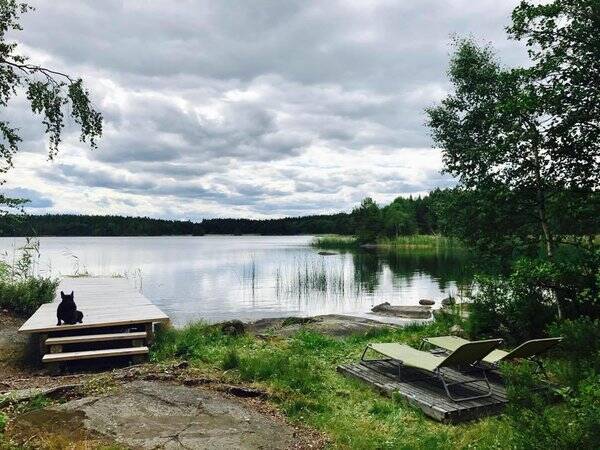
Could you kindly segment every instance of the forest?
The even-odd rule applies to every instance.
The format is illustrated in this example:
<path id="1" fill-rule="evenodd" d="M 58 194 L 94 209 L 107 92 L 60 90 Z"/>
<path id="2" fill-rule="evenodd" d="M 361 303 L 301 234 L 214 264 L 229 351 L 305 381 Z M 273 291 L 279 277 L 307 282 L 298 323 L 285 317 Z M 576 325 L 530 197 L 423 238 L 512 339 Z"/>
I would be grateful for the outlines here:
<path id="1" fill-rule="evenodd" d="M 0 236 L 145 236 L 178 235 L 229 234 L 235 235 L 248 234 L 273 235 L 327 234 L 356 235 L 357 218 L 362 210 L 358 207 L 350 213 L 340 213 L 328 215 L 316 215 L 259 220 L 255 219 L 221 218 L 204 219 L 200 222 L 169 220 L 141 217 L 55 214 L 37 215 L 13 215 L 5 216 L 0 219 Z M 391 204 L 381 210 L 385 224 L 379 231 L 387 236 L 399 234 L 429 234 L 437 232 L 437 225 L 430 204 L 429 196 L 414 198 L 398 198 Z"/>

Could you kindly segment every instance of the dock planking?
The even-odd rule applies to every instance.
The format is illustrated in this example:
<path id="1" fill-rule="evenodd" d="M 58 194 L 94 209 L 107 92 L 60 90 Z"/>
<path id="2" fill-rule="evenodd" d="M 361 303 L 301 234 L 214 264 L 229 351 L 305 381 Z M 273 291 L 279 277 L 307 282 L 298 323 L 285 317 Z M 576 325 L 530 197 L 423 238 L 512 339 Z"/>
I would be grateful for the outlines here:
<path id="1" fill-rule="evenodd" d="M 129 281 L 125 279 L 103 277 L 105 278 L 65 278 L 60 282 L 54 301 L 40 306 L 36 312 L 20 327 L 19 332 L 35 335 L 39 338 L 42 361 L 46 363 L 110 357 L 139 357 L 148 353 L 148 346 L 152 341 L 154 323 L 169 323 L 169 317 L 148 299 L 130 285 Z M 78 309 L 84 313 L 83 323 L 58 326 L 56 313 L 61 291 L 67 293 L 74 292 L 74 299 Z"/>
<path id="2" fill-rule="evenodd" d="M 441 382 L 421 371 L 404 368 L 402 379 L 398 378 L 398 364 L 392 361 L 380 360 L 340 365 L 337 369 L 339 373 L 364 381 L 384 395 L 391 396 L 395 393 L 403 398 L 410 404 L 421 410 L 424 414 L 433 419 L 445 423 L 459 423 L 501 413 L 508 401 L 505 388 L 499 378 L 493 374 L 489 377 L 493 393 L 490 397 L 460 402 L 454 402 L 447 397 Z M 457 395 L 473 395 L 486 392 L 486 388 L 483 383 L 473 383 L 466 386 L 459 386 L 456 390 Z M 466 381 L 470 376 L 451 369 L 445 369 L 450 382 L 457 381 Z"/>
<path id="3" fill-rule="evenodd" d="M 42 305 L 20 328 L 19 332 L 32 334 L 71 330 L 114 326 L 132 324 L 168 322 L 169 317 L 140 293 L 129 285 L 129 280 L 117 278 L 65 278 L 60 282 L 54 302 Z M 84 314 L 83 324 L 65 325 L 57 326 L 56 308 L 60 300 L 60 290 L 69 293 L 74 290 L 76 305 Z"/>

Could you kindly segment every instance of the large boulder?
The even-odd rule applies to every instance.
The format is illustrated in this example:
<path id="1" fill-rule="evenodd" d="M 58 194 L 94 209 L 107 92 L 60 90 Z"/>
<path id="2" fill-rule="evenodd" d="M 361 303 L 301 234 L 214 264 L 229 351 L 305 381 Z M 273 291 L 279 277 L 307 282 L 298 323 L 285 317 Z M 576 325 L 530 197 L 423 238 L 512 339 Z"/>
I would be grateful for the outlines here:
<path id="1" fill-rule="evenodd" d="M 401 318 L 416 319 L 427 319 L 431 318 L 431 308 L 428 306 L 411 306 L 391 305 L 388 301 L 372 308 L 371 312 L 382 315 Z"/>
<path id="2" fill-rule="evenodd" d="M 460 325 L 456 324 L 452 326 L 449 331 L 451 335 L 462 337 L 465 337 L 465 331 Z"/>
<path id="3" fill-rule="evenodd" d="M 431 306 L 435 304 L 435 301 L 430 299 L 420 299 L 419 302 L 420 305 L 427 306 Z"/>
<path id="4" fill-rule="evenodd" d="M 443 299 L 442 298 L 441 305 L 444 307 L 448 307 L 453 306 L 456 304 L 456 300 L 452 297 L 448 297 Z"/>
<path id="5" fill-rule="evenodd" d="M 242 321 L 238 320 L 230 320 L 232 321 L 227 321 L 220 324 L 221 331 L 225 334 L 233 336 L 241 335 L 245 333 L 245 325 Z"/>

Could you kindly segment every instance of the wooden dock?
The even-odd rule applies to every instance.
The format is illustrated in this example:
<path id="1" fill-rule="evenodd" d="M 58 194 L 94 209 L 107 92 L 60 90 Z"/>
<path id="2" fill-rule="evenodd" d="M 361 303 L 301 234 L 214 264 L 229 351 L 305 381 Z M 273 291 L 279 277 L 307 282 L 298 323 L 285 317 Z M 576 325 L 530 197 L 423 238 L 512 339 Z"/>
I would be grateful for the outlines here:
<path id="1" fill-rule="evenodd" d="M 120 278 L 90 278 L 65 278 L 60 282 L 54 302 L 42 305 L 20 328 L 19 332 L 35 335 L 40 338 L 40 351 L 43 362 L 60 362 L 74 360 L 113 357 L 138 357 L 148 353 L 148 347 L 153 337 L 154 324 L 170 322 L 168 316 L 130 285 L 128 280 Z M 74 300 L 78 309 L 84 313 L 83 324 L 57 326 L 56 309 L 61 300 L 60 291 L 67 293 L 74 292 Z"/>
<path id="2" fill-rule="evenodd" d="M 381 393 L 387 396 L 397 393 L 409 403 L 423 411 L 425 415 L 435 420 L 446 423 L 458 423 L 500 413 L 507 404 L 506 390 L 498 376 L 492 373 L 489 378 L 492 389 L 492 396 L 471 401 L 455 402 L 448 398 L 440 381 L 427 375 L 421 371 L 403 368 L 403 379 L 398 379 L 398 366 L 396 362 L 381 360 L 340 365 L 337 369 L 339 372 L 366 382 Z M 456 394 L 463 396 L 480 394 L 488 391 L 482 382 L 456 388 Z M 449 381 L 466 381 L 468 376 L 459 372 L 446 368 Z"/>

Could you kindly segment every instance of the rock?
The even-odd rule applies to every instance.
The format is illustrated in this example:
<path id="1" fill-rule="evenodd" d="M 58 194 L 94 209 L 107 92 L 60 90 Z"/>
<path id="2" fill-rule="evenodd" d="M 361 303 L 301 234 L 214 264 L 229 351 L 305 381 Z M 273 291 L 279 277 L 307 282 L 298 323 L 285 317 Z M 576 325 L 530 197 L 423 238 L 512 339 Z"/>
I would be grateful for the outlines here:
<path id="1" fill-rule="evenodd" d="M 435 301 L 430 299 L 420 299 L 419 302 L 420 305 L 429 306 L 431 306 L 435 304 Z"/>
<path id="2" fill-rule="evenodd" d="M 383 312 L 389 309 L 391 306 L 389 302 L 385 302 L 375 306 L 370 310 L 373 312 Z"/>
<path id="3" fill-rule="evenodd" d="M 136 381 L 126 385 L 118 392 L 99 397 L 87 397 L 22 414 L 9 423 L 4 437 L 18 444 L 33 444 L 30 436 L 39 436 L 53 443 L 60 443 L 60 448 L 85 448 L 108 447 L 106 442 L 91 442 L 100 437 L 116 441 L 121 447 L 149 449 L 156 448 L 224 449 L 229 448 L 249 449 L 254 448 L 272 449 L 309 448 L 303 435 L 296 436 L 294 427 L 274 416 L 259 412 L 256 407 L 211 390 L 156 382 Z"/>
<path id="4" fill-rule="evenodd" d="M 71 395 L 76 392 L 82 387 L 78 384 L 69 384 L 67 385 L 62 385 L 46 388 L 31 388 L 8 391 L 0 396 L 0 407 L 4 405 L 28 401 L 36 397 L 41 396 L 52 398 L 59 398 Z"/>
<path id="5" fill-rule="evenodd" d="M 357 317 L 332 314 L 306 318 L 290 318 L 260 319 L 247 325 L 247 331 L 252 334 L 262 336 L 266 339 L 275 339 L 292 336 L 300 330 L 305 329 L 317 332 L 326 335 L 334 337 L 344 337 L 356 334 L 362 334 L 371 330 L 394 327 L 394 325 L 388 324 L 362 317 Z"/>
<path id="6" fill-rule="evenodd" d="M 338 253 L 333 252 L 323 251 L 319 251 L 318 254 L 324 256 L 328 256 L 335 255 Z"/>
<path id="7" fill-rule="evenodd" d="M 228 385 L 223 386 L 223 390 L 228 393 L 237 397 L 248 398 L 256 398 L 258 397 L 263 398 L 267 398 L 267 393 L 264 391 L 258 389 L 240 386 Z"/>
<path id="8" fill-rule="evenodd" d="M 288 317 L 283 319 L 282 325 L 283 327 L 287 326 L 296 325 L 304 325 L 317 322 L 318 320 L 312 317 Z"/>
<path id="9" fill-rule="evenodd" d="M 232 320 L 230 321 L 224 322 L 220 324 L 221 330 L 224 334 L 235 336 L 245 334 L 245 325 L 242 321 L 238 320 Z"/>
<path id="10" fill-rule="evenodd" d="M 387 301 L 372 308 L 372 312 L 383 315 L 402 318 L 417 319 L 427 319 L 431 318 L 431 308 L 428 306 L 410 306 L 390 305 Z"/>
<path id="11" fill-rule="evenodd" d="M 456 303 L 455 299 L 452 297 L 449 297 L 442 299 L 441 304 L 443 307 L 454 306 Z"/>
<path id="12" fill-rule="evenodd" d="M 452 326 L 449 331 L 451 335 L 462 336 L 466 333 L 465 332 L 463 328 L 460 325 L 456 324 Z"/>

